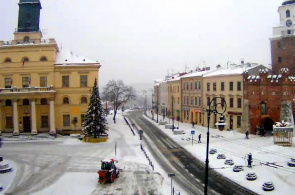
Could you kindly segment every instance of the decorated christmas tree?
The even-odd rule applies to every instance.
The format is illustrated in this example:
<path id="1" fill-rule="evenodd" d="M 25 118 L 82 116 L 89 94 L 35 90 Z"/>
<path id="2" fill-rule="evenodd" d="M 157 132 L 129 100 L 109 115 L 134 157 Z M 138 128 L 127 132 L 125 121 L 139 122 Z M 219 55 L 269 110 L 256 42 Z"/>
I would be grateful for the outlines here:
<path id="1" fill-rule="evenodd" d="M 105 134 L 106 128 L 106 120 L 103 114 L 103 110 L 99 93 L 99 90 L 97 86 L 97 79 L 95 79 L 93 89 L 92 87 L 92 92 L 90 96 L 90 102 L 88 108 L 88 110 L 85 117 L 85 121 L 83 123 L 83 127 L 84 127 L 83 131 L 87 137 L 92 137 L 96 138 L 103 134 Z"/>

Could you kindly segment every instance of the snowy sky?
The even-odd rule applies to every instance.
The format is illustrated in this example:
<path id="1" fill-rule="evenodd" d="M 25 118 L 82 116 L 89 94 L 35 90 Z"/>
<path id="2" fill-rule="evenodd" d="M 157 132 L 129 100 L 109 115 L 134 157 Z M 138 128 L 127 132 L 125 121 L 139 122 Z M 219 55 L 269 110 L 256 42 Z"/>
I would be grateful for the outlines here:
<path id="1" fill-rule="evenodd" d="M 234 63 L 239 63 L 243 58 L 245 62 L 251 62 L 266 65 L 271 64 L 270 51 L 270 43 L 269 39 L 272 35 L 272 27 L 279 25 L 279 15 L 276 11 L 284 0 L 168 0 L 55 0 L 41 0 L 42 5 L 40 26 L 45 38 L 55 38 L 61 47 L 69 49 L 91 59 L 99 61 L 102 65 L 100 73 L 100 84 L 104 85 L 111 79 L 121 79 L 127 84 L 139 88 L 151 89 L 155 79 L 163 79 L 165 75 L 185 70 L 185 65 L 192 69 L 198 66 L 203 67 L 204 63 L 208 66 L 215 67 L 219 64 L 226 68 L 227 62 Z M 13 40 L 13 32 L 17 26 L 18 8 L 18 0 L 0 0 L 1 5 L 0 20 L 1 25 L 0 40 Z"/>

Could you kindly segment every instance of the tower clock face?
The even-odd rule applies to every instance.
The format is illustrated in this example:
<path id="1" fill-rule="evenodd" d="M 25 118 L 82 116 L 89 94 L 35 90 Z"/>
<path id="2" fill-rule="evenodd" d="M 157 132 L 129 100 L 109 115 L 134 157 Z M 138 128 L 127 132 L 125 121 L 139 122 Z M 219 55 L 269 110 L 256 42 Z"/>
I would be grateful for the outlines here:
<path id="1" fill-rule="evenodd" d="M 286 26 L 289 27 L 292 25 L 292 20 L 287 20 L 286 22 Z"/>

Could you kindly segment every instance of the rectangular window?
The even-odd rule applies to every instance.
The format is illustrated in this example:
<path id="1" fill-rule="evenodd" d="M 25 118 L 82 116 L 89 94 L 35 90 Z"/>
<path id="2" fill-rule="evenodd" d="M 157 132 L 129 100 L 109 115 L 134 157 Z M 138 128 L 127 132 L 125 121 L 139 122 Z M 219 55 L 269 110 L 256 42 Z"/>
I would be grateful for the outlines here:
<path id="1" fill-rule="evenodd" d="M 48 116 L 41 116 L 41 127 L 44 128 L 48 128 L 49 127 L 48 122 Z"/>
<path id="2" fill-rule="evenodd" d="M 210 97 L 207 97 L 207 106 L 209 106 L 210 102 Z"/>
<path id="3" fill-rule="evenodd" d="M 25 87 L 29 87 L 30 83 L 30 78 L 28 77 L 22 77 L 22 87 L 24 88 Z"/>
<path id="4" fill-rule="evenodd" d="M 195 96 L 195 106 L 197 106 L 198 100 L 197 96 L 196 98 Z"/>
<path id="5" fill-rule="evenodd" d="M 282 61 L 282 57 L 278 57 L 278 63 L 281 63 Z"/>
<path id="6" fill-rule="evenodd" d="M 199 106 L 201 106 L 201 97 L 199 97 Z"/>
<path id="7" fill-rule="evenodd" d="M 179 92 L 179 86 L 177 86 L 178 94 Z"/>
<path id="8" fill-rule="evenodd" d="M 195 90 L 197 90 L 197 86 L 198 82 L 196 80 L 195 85 Z"/>
<path id="9" fill-rule="evenodd" d="M 201 89 L 201 81 L 199 81 L 199 89 Z"/>
<path id="10" fill-rule="evenodd" d="M 194 105 L 193 98 L 192 96 L 191 99 L 191 105 Z"/>
<path id="11" fill-rule="evenodd" d="M 240 91 L 241 91 L 241 82 L 237 82 L 237 90 Z"/>
<path id="12" fill-rule="evenodd" d="M 233 91 L 233 82 L 231 82 L 230 81 L 229 86 L 230 91 Z"/>
<path id="13" fill-rule="evenodd" d="M 213 86 L 213 91 L 216 91 L 216 83 L 214 81 Z"/>
<path id="14" fill-rule="evenodd" d="M 241 116 L 237 116 L 237 128 L 241 128 Z"/>
<path id="15" fill-rule="evenodd" d="M 185 100 L 187 99 L 185 97 L 183 99 L 184 101 L 183 102 L 185 106 L 186 102 Z"/>
<path id="16" fill-rule="evenodd" d="M 207 83 L 207 91 L 210 91 L 210 83 Z"/>
<path id="17" fill-rule="evenodd" d="M 70 115 L 63 115 L 63 126 L 65 127 L 69 127 L 70 125 Z"/>
<path id="18" fill-rule="evenodd" d="M 4 80 L 5 84 L 5 88 L 11 88 L 12 84 L 12 79 L 10 78 L 5 78 Z"/>
<path id="19" fill-rule="evenodd" d="M 191 90 L 193 90 L 193 82 L 191 82 Z"/>
<path id="20" fill-rule="evenodd" d="M 69 87 L 69 76 L 62 76 L 62 87 L 67 88 L 65 87 Z"/>
<path id="21" fill-rule="evenodd" d="M 178 105 L 179 103 L 179 97 L 177 98 L 178 100 Z"/>
<path id="22" fill-rule="evenodd" d="M 81 127 L 83 123 L 86 119 L 86 114 L 81 114 Z"/>
<path id="23" fill-rule="evenodd" d="M 238 98 L 237 101 L 237 108 L 241 108 L 242 107 L 242 103 L 241 98 Z"/>
<path id="24" fill-rule="evenodd" d="M 40 76 L 40 87 L 47 87 L 47 77 L 46 76 L 42 76 L 41 78 Z"/>
<path id="25" fill-rule="evenodd" d="M 224 82 L 221 82 L 221 91 L 224 91 Z"/>
<path id="26" fill-rule="evenodd" d="M 291 35 L 289 34 L 291 34 L 291 30 L 287 30 L 287 34 Z"/>
<path id="27" fill-rule="evenodd" d="M 13 123 L 11 115 L 10 117 L 6 117 L 6 128 L 9 129 L 13 128 Z"/>
<path id="28" fill-rule="evenodd" d="M 233 108 L 233 98 L 230 98 L 230 108 Z"/>
<path id="29" fill-rule="evenodd" d="M 189 105 L 189 96 L 187 96 L 187 105 Z"/>
<path id="30" fill-rule="evenodd" d="M 80 75 L 80 87 L 87 87 L 87 75 Z"/>

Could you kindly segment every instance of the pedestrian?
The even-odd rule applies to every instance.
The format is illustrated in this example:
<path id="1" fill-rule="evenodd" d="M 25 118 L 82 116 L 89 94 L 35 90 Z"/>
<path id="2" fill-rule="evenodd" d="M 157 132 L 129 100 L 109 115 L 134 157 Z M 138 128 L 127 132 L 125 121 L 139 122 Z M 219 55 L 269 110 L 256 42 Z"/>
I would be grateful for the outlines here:
<path id="1" fill-rule="evenodd" d="M 198 143 L 201 143 L 201 134 L 199 134 L 198 139 Z"/>
<path id="2" fill-rule="evenodd" d="M 252 164 L 251 166 L 252 162 L 252 154 L 250 152 L 248 155 L 248 167 L 252 167 Z"/>
<path id="3" fill-rule="evenodd" d="M 194 120 L 192 123 L 192 127 L 194 128 L 195 126 Z"/>
<path id="4" fill-rule="evenodd" d="M 263 131 L 263 136 L 265 137 L 266 132 L 264 128 Z"/>
<path id="5" fill-rule="evenodd" d="M 249 139 L 248 135 L 249 135 L 248 129 L 247 131 L 246 129 L 245 134 L 246 135 L 245 139 Z"/>

